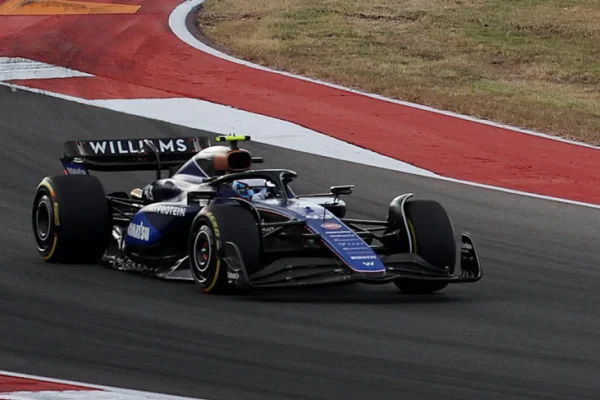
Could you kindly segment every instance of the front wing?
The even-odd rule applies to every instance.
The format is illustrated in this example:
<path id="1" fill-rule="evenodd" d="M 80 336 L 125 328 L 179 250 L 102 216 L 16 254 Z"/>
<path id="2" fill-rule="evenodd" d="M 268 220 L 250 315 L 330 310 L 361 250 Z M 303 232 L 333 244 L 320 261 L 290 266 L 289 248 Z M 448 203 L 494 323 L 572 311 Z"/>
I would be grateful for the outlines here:
<path id="1" fill-rule="evenodd" d="M 383 272 L 371 273 L 358 273 L 353 271 L 336 258 L 281 258 L 249 276 L 243 263 L 238 247 L 234 243 L 226 242 L 224 258 L 228 269 L 228 279 L 231 286 L 240 290 L 270 288 L 283 288 L 341 284 L 355 282 L 375 284 L 384 284 L 399 280 L 430 281 L 442 281 L 450 283 L 464 283 L 480 281 L 482 274 L 482 270 L 474 242 L 469 234 L 463 233 L 461 238 L 460 275 L 454 275 L 448 270 L 443 270 L 428 263 L 422 258 L 416 254 L 410 253 L 382 256 L 382 260 L 387 269 Z"/>

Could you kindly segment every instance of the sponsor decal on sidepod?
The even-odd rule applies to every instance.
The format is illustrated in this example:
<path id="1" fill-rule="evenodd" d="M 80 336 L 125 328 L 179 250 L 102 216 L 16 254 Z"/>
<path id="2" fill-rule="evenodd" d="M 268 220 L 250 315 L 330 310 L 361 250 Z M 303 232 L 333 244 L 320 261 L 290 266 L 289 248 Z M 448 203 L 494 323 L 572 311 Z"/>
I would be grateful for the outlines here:
<path id="1" fill-rule="evenodd" d="M 130 224 L 127 230 L 127 234 L 130 236 L 139 240 L 145 241 L 149 241 L 150 237 L 150 228 L 145 226 L 144 227 L 143 221 L 140 221 L 139 224 Z"/>
<path id="2" fill-rule="evenodd" d="M 153 204 L 148 206 L 143 210 L 146 211 L 151 212 L 163 215 L 172 216 L 176 216 L 181 217 L 185 216 L 186 208 L 185 206 L 161 205 L 163 204 Z"/>

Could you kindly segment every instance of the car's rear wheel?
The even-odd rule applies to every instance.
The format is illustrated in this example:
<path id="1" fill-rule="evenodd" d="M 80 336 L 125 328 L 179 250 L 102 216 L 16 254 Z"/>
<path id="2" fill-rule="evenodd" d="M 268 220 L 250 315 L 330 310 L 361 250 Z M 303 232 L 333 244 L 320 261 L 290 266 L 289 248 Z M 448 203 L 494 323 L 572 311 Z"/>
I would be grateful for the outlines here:
<path id="1" fill-rule="evenodd" d="M 450 218 L 442 205 L 436 201 L 419 199 L 408 199 L 404 207 L 409 234 L 413 244 L 412 252 L 417 254 L 430 264 L 444 270 L 448 270 L 453 274 L 456 261 L 456 246 L 453 227 Z M 423 294 L 435 292 L 441 290 L 447 286 L 447 282 L 424 281 L 414 280 L 399 280 L 394 282 L 399 289 L 406 294 Z M 402 232 L 407 232 L 401 212 L 389 212 L 390 222 Z"/>
<path id="2" fill-rule="evenodd" d="M 65 176 L 46 177 L 38 186 L 35 193 L 32 211 L 32 227 L 39 254 L 47 261 L 51 262 L 74 263 L 95 263 L 99 261 L 107 247 L 110 235 L 110 223 L 109 208 L 103 187 L 100 181 L 95 177 L 87 175 L 83 176 Z"/>
<path id="3" fill-rule="evenodd" d="M 212 205 L 202 210 L 192 224 L 189 242 L 189 253 L 190 267 L 194 280 L 205 293 L 217 294 L 230 293 L 231 288 L 228 282 L 227 267 L 223 259 L 223 249 L 226 242 L 232 242 L 238 247 L 248 275 L 254 272 L 261 267 L 261 234 L 257 219 L 249 208 L 239 204 L 223 204 L 219 205 Z"/>

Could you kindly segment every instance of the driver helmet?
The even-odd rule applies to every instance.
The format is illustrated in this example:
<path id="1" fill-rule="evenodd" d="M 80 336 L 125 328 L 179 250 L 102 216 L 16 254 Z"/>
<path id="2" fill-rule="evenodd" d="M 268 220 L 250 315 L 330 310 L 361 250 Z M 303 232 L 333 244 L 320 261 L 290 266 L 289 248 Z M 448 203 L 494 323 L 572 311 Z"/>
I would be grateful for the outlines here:
<path id="1" fill-rule="evenodd" d="M 254 190 L 247 181 L 241 180 L 235 180 L 232 184 L 232 188 L 236 193 L 239 196 L 247 200 L 251 200 L 252 198 L 256 193 Z"/>
<path id="2" fill-rule="evenodd" d="M 257 200 L 265 198 L 267 193 L 267 183 L 262 179 L 249 179 L 245 180 L 235 180 L 232 184 L 232 188 L 236 193 L 240 197 L 247 200 Z"/>

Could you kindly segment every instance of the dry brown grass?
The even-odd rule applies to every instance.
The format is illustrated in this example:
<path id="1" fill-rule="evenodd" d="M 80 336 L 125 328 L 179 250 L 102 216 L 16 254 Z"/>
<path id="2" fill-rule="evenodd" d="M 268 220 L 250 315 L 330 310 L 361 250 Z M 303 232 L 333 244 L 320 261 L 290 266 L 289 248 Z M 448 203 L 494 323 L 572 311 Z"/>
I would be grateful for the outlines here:
<path id="1" fill-rule="evenodd" d="M 315 0 L 207 0 L 197 18 L 200 28 L 207 37 L 238 57 L 275 68 L 379 94 L 596 144 L 600 144 L 600 1 L 594 0 Z"/>

